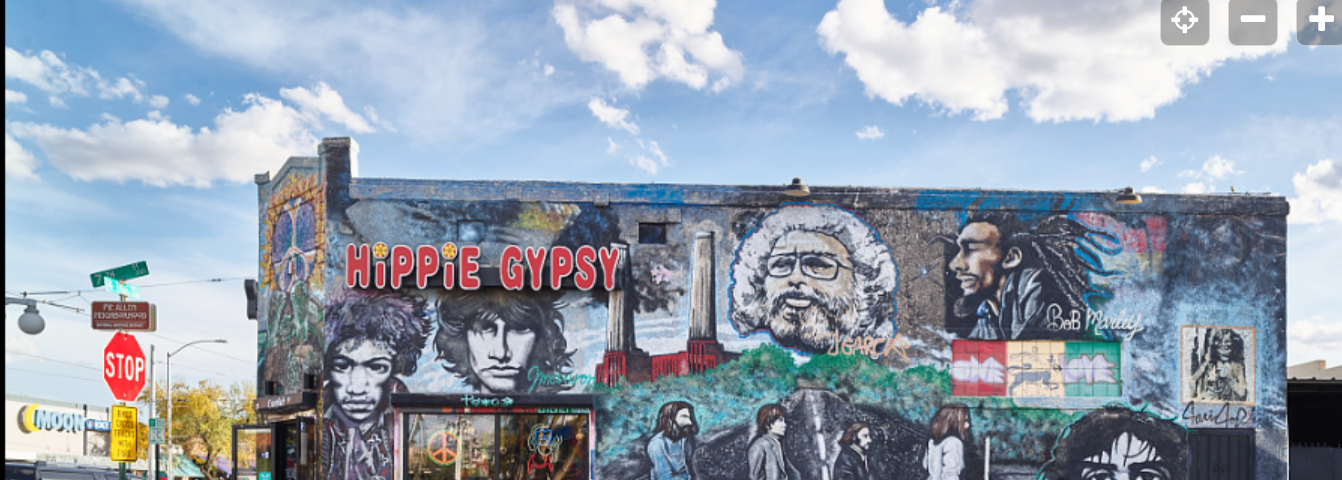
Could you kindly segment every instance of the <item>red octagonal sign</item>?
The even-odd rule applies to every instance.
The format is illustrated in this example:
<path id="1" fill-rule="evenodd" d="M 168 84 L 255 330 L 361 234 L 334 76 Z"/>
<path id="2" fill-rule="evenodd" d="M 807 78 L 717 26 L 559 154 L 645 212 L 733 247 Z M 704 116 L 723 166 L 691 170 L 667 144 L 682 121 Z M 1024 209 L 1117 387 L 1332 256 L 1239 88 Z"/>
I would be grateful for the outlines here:
<path id="1" fill-rule="evenodd" d="M 134 336 L 124 332 L 117 332 L 104 349 L 104 378 L 113 395 L 117 400 L 127 402 L 134 402 L 146 384 L 145 374 L 147 365 L 145 356 L 142 349 Z"/>

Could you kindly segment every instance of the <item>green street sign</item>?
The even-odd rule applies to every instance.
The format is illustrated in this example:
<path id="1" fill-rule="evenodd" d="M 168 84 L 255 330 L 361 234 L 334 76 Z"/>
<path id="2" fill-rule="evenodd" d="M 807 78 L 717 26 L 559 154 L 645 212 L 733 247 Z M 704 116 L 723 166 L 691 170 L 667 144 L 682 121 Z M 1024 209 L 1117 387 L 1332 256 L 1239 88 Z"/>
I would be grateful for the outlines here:
<path id="1" fill-rule="evenodd" d="M 150 274 L 145 260 L 127 265 L 90 274 L 90 279 L 94 288 L 104 286 L 104 278 L 108 277 L 119 280 L 127 280 L 145 276 Z"/>
<path id="2" fill-rule="evenodd" d="M 104 288 L 108 291 L 119 295 L 123 295 L 130 299 L 137 300 L 141 298 L 138 287 L 130 284 L 123 281 L 108 277 L 104 282 Z"/>

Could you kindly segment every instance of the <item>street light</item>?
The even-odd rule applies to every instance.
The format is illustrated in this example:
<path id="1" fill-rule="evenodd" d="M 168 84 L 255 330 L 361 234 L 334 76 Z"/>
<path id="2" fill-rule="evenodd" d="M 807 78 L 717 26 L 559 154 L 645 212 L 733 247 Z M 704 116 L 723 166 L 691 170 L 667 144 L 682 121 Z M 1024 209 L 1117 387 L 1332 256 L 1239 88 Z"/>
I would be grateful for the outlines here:
<path id="1" fill-rule="evenodd" d="M 14 304 L 21 304 L 26 305 L 24 312 L 18 319 L 19 328 L 25 333 L 32 335 L 40 334 L 44 329 L 46 323 L 40 315 L 36 305 L 37 301 L 33 299 L 12 297 L 6 297 L 5 305 Z"/>
<path id="2" fill-rule="evenodd" d="M 168 409 L 166 431 L 166 439 L 169 449 L 169 456 L 166 470 L 168 475 L 169 480 L 172 480 L 174 456 L 172 450 L 172 413 L 175 405 L 172 398 L 173 392 L 171 380 L 171 361 L 172 357 L 186 348 L 199 343 L 227 343 L 226 339 L 202 339 L 186 343 L 177 349 L 167 354 L 166 365 L 168 400 Z M 157 480 L 157 472 L 155 472 L 155 480 Z"/>

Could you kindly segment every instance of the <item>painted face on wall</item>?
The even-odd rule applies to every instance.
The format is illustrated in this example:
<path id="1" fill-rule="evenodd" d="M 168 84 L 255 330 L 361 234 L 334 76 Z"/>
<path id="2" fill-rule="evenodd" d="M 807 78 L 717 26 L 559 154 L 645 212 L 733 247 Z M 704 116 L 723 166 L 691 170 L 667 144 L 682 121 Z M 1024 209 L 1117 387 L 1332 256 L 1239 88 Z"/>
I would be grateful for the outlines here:
<path id="1" fill-rule="evenodd" d="M 856 437 L 856 444 L 860 449 L 865 450 L 870 447 L 870 445 L 872 442 L 871 432 L 868 428 L 864 428 L 859 431 Z"/>
<path id="2" fill-rule="evenodd" d="M 490 316 L 474 322 L 468 330 L 466 337 L 471 369 L 480 382 L 480 388 L 483 393 L 506 393 L 525 390 L 525 381 L 530 357 L 537 338 L 536 331 L 527 326 L 509 323 L 495 316 Z"/>
<path id="3" fill-rule="evenodd" d="M 853 323 L 856 312 L 853 271 L 848 248 L 835 237 L 814 231 L 792 231 L 784 234 L 774 243 L 764 266 L 767 270 L 765 281 L 766 303 L 769 307 L 768 325 L 776 341 L 786 346 L 798 346 L 812 350 L 821 350 L 827 347 L 837 334 L 848 332 L 847 324 Z"/>
<path id="4" fill-rule="evenodd" d="M 1000 234 L 997 227 L 985 222 L 968 223 L 961 231 L 956 241 L 959 251 L 949 264 L 965 296 L 988 295 L 996 292 L 1000 279 L 1000 268 L 1003 258 L 1003 253 L 998 245 Z"/>
<path id="5" fill-rule="evenodd" d="M 1152 445 L 1128 433 L 1124 432 L 1112 443 L 1108 450 L 1085 458 L 1080 467 L 1080 480 L 1168 480 L 1172 477 L 1170 468 Z"/>
<path id="6" fill-rule="evenodd" d="M 786 434 L 787 426 L 785 419 L 780 417 L 770 425 L 769 429 L 769 433 L 780 438 Z"/>
<path id="7" fill-rule="evenodd" d="M 1218 331 L 1213 334 L 1214 351 L 1219 362 L 1231 362 L 1233 353 L 1233 340 L 1231 336 L 1235 334 L 1232 331 L 1223 329 Z"/>
<path id="8" fill-rule="evenodd" d="M 337 403 L 347 416 L 356 421 L 363 421 L 375 413 L 388 392 L 387 386 L 392 374 L 392 361 L 394 352 L 377 342 L 361 339 L 349 339 L 337 346 L 329 375 L 333 383 Z"/>
<path id="9" fill-rule="evenodd" d="M 680 409 L 675 416 L 675 425 L 682 428 L 691 426 L 694 424 L 690 409 Z"/>

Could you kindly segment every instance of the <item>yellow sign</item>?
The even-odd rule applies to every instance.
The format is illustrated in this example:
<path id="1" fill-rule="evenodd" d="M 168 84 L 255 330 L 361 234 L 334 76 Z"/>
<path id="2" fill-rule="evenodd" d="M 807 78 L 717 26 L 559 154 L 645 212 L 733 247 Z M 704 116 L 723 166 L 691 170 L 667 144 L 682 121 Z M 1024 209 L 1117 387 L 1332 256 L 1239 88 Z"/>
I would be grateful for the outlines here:
<path id="1" fill-rule="evenodd" d="M 138 409 L 134 407 L 122 405 L 113 405 L 112 410 L 112 425 L 110 451 L 111 461 L 116 462 L 134 462 L 138 460 L 138 438 L 139 434 Z"/>

